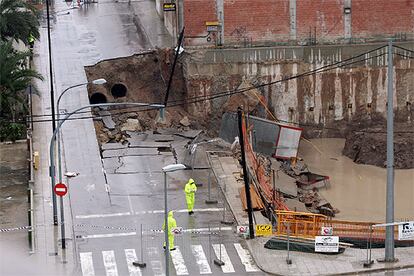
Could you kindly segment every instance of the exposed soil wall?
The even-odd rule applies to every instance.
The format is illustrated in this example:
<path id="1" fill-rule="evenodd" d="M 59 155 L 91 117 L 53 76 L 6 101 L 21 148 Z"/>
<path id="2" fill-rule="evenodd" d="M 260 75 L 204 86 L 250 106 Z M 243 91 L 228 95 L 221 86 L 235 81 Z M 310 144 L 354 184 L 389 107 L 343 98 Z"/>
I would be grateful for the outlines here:
<path id="1" fill-rule="evenodd" d="M 381 45 L 350 46 L 290 47 L 242 49 L 208 49 L 187 51 L 180 56 L 171 88 L 166 124 L 205 129 L 212 135 L 218 134 L 222 114 L 229 111 L 235 112 L 238 106 L 243 106 L 246 112 L 268 119 L 274 119 L 270 112 L 279 120 L 299 125 L 305 129 L 303 133 L 307 138 L 322 137 L 349 137 L 343 153 L 357 162 L 383 166 L 382 154 L 385 147 L 384 139 L 387 84 L 386 48 L 382 48 L 371 53 L 375 57 L 355 64 L 288 80 L 283 80 L 357 55 L 376 48 Z M 88 79 L 104 78 L 109 82 L 103 86 L 89 86 L 89 94 L 91 98 L 98 93 L 108 102 L 130 102 L 163 103 L 174 52 L 165 50 L 158 50 L 142 53 L 129 57 L 103 61 L 94 66 L 86 68 Z M 394 99 L 395 121 L 413 131 L 413 112 L 411 107 L 414 97 L 414 63 L 409 59 L 396 55 L 394 65 Z M 129 108 L 110 112 L 123 114 L 115 117 L 116 129 L 111 132 L 110 137 L 117 137 L 127 119 L 133 119 L 134 128 L 153 129 L 157 127 L 156 118 L 158 112 L 131 112 L 137 110 Z M 413 166 L 411 155 L 406 154 L 412 147 L 409 134 L 397 135 L 396 154 L 396 168 L 408 168 Z M 381 134 L 364 135 L 359 133 L 365 129 L 381 129 Z M 96 128 L 108 134 L 102 124 Z M 413 47 L 404 43 L 403 47 Z M 372 137 L 376 143 L 369 142 Z M 254 85 L 256 89 L 247 89 Z"/>
<path id="2" fill-rule="evenodd" d="M 381 167 L 386 167 L 386 158 L 387 154 L 386 139 L 386 122 L 380 123 L 369 126 L 360 125 L 355 127 L 351 127 L 350 130 L 346 136 L 346 142 L 342 153 L 350 158 L 356 163 L 373 165 Z M 414 125 L 407 123 L 396 123 L 394 127 L 394 167 L 397 169 L 407 169 L 414 168 Z"/>

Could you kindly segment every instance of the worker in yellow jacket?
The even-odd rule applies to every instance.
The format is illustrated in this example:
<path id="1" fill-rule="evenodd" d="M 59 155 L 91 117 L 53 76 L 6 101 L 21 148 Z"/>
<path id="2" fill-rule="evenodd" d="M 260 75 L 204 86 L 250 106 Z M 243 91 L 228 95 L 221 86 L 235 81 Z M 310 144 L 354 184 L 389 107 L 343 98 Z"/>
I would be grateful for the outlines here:
<path id="1" fill-rule="evenodd" d="M 170 251 L 175 250 L 174 241 L 174 235 L 172 231 L 172 229 L 177 227 L 177 224 L 175 219 L 173 216 L 173 211 L 169 211 L 167 221 L 168 219 L 168 238 Z M 162 228 L 163 231 L 165 231 L 165 223 L 164 221 Z M 163 248 L 166 249 L 166 242 L 164 242 Z"/>
<path id="2" fill-rule="evenodd" d="M 191 178 L 190 178 L 185 186 L 184 190 L 186 198 L 187 205 L 188 209 L 189 215 L 191 215 L 195 212 L 193 212 L 195 201 L 195 194 L 197 190 L 197 187 L 195 181 Z"/>

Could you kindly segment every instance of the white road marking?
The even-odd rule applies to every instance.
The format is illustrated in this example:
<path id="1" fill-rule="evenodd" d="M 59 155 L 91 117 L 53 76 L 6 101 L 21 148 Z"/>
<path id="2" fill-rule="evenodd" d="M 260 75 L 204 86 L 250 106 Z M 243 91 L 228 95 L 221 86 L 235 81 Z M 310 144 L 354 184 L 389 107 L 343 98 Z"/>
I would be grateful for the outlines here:
<path id="1" fill-rule="evenodd" d="M 177 276 L 178 275 L 189 275 L 184 259 L 178 246 L 176 246 L 176 249 L 172 251 L 170 251 L 170 255 L 175 268 Z"/>
<path id="2" fill-rule="evenodd" d="M 138 260 L 135 251 L 135 249 L 124 249 L 129 272 L 130 274 L 130 276 L 140 276 L 142 275 L 141 270 L 139 267 L 135 266 L 132 264 L 133 262 Z"/>
<path id="3" fill-rule="evenodd" d="M 256 265 L 249 251 L 243 248 L 240 243 L 234 243 L 234 246 L 240 258 L 243 265 L 245 266 L 246 272 L 253 272 L 260 271 L 260 270 Z"/>
<path id="4" fill-rule="evenodd" d="M 157 260 L 160 258 L 161 254 L 159 254 L 158 249 L 155 247 L 147 247 L 148 257 L 150 260 L 151 265 L 153 273 L 154 276 L 165 276 L 164 270 L 163 270 L 161 261 Z"/>
<path id="5" fill-rule="evenodd" d="M 92 252 L 84 252 L 80 253 L 80 258 L 82 274 L 84 276 L 94 276 L 95 274 L 94 269 L 92 256 Z"/>
<path id="6" fill-rule="evenodd" d="M 214 244 L 212 245 L 218 260 L 219 258 L 220 260 L 220 245 L 221 247 L 221 260 L 225 263 L 223 264 L 225 265 L 221 266 L 223 273 L 234 273 L 235 271 L 230 259 L 229 255 L 227 253 L 225 246 L 222 244 Z"/>
<path id="7" fill-rule="evenodd" d="M 206 232 L 211 231 L 209 232 L 218 231 L 232 231 L 233 229 L 233 227 L 214 227 L 212 228 L 199 228 L 187 229 L 183 229 L 183 232 L 197 232 Z"/>
<path id="8" fill-rule="evenodd" d="M 218 233 L 218 231 L 233 231 L 233 228 L 231 227 L 214 227 L 212 228 L 202 228 L 184 229 L 181 231 L 184 233 L 208 233 L 209 231 L 211 232 Z M 164 231 L 161 229 L 152 229 L 144 231 L 143 230 L 143 234 L 147 234 L 155 232 L 163 233 Z"/>
<path id="9" fill-rule="evenodd" d="M 191 249 L 194 256 L 199 267 L 200 274 L 211 274 L 212 272 L 207 259 L 203 250 L 203 249 L 202 245 L 191 245 Z"/>
<path id="10" fill-rule="evenodd" d="M 112 213 L 108 214 L 101 214 L 81 215 L 74 216 L 78 219 L 102 218 L 121 216 L 139 215 L 154 214 L 163 214 L 165 210 L 145 210 L 147 211 L 143 211 L 129 212 Z M 199 209 L 195 209 L 192 211 L 197 212 L 219 212 L 224 210 L 221 208 L 201 208 Z M 174 210 L 175 213 L 187 213 L 189 209 L 180 209 L 178 210 Z"/>
<path id="11" fill-rule="evenodd" d="M 89 235 L 81 236 L 81 237 L 85 239 L 102 238 L 109 238 L 113 237 L 130 236 L 135 235 L 138 233 L 134 232 L 128 232 L 124 233 L 120 233 L 102 234 Z"/>
<path id="12" fill-rule="evenodd" d="M 112 251 L 102 251 L 103 260 L 107 276 L 118 276 L 118 274 L 115 257 L 114 252 L 114 251 L 110 250 Z"/>
<path id="13" fill-rule="evenodd" d="M 120 216 L 127 216 L 132 214 L 129 212 L 125 212 L 123 213 L 119 213 L 101 214 L 84 215 L 80 215 L 74 216 L 78 219 L 82 219 L 99 218 L 113 217 Z"/>

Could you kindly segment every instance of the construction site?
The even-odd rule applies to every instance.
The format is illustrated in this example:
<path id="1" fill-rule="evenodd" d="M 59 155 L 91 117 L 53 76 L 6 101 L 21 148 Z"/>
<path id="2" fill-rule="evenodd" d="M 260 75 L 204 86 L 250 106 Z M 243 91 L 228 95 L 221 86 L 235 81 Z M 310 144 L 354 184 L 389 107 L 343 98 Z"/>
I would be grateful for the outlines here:
<path id="1" fill-rule="evenodd" d="M 174 50 L 153 50 L 118 59 L 106 60 L 85 68 L 89 81 L 102 76 L 109 82 L 103 86 L 90 86 L 88 90 L 91 104 L 115 102 L 139 102 L 162 103 L 171 80 L 168 103 L 163 119 L 157 109 L 140 109 L 125 107 L 121 109 L 96 109 L 95 129 L 101 146 L 116 142 L 128 146 L 137 134 L 160 135 L 161 142 L 173 141 L 163 136 L 183 132 L 192 132 L 191 138 L 184 147 L 167 149 L 172 152 L 186 151 L 186 158 L 180 161 L 192 168 L 208 166 L 214 170 L 215 181 L 228 196 L 237 198 L 236 207 L 231 207 L 238 225 L 248 225 L 247 206 L 244 186 L 237 113 L 242 108 L 242 124 L 248 177 L 255 223 L 273 224 L 276 237 L 264 245 L 268 248 L 285 248 L 285 237 L 287 233 L 298 239 L 298 250 L 302 252 L 310 240 L 317 235 L 322 227 L 332 227 L 345 247 L 354 246 L 365 249 L 370 226 L 383 221 L 385 217 L 386 149 L 386 94 L 387 84 L 386 47 L 378 44 L 361 46 L 321 46 L 308 48 L 282 47 L 243 49 L 187 49 L 179 55 L 173 77 L 169 79 L 176 54 Z M 414 148 L 412 110 L 414 68 L 412 61 L 404 57 L 412 50 L 412 45 L 406 44 L 395 48 L 395 103 L 394 151 L 395 157 L 395 221 L 411 220 L 414 208 Z M 372 229 L 371 236 L 377 247 L 384 246 L 385 227 Z M 231 171 L 233 179 L 219 179 L 223 168 Z M 411 241 L 400 241 L 397 246 L 414 246 Z"/>

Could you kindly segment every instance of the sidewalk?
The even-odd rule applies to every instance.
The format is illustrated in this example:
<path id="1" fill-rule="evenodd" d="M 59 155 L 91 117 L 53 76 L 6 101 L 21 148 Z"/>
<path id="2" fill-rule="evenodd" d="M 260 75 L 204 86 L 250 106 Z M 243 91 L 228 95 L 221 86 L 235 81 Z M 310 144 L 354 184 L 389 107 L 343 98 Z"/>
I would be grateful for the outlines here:
<path id="1" fill-rule="evenodd" d="M 414 267 L 414 247 L 398 248 L 395 249 L 395 257 L 400 260 L 395 263 L 380 263 L 376 260 L 384 257 L 384 249 L 372 249 L 372 259 L 374 262 L 371 268 L 364 268 L 363 265 L 367 258 L 367 251 L 363 249 L 347 248 L 344 253 L 336 255 L 329 255 L 295 252 L 290 252 L 291 265 L 287 265 L 286 260 L 287 256 L 287 252 L 283 250 L 273 250 L 264 248 L 264 245 L 270 238 L 256 237 L 255 239 L 246 241 L 250 251 L 258 267 L 265 272 L 276 275 L 325 275 L 356 274 Z M 240 225 L 247 225 L 247 213 L 242 210 L 238 190 L 242 186 L 242 182 L 238 181 L 235 176 L 239 174 L 240 170 L 237 165 L 238 161 L 231 157 L 224 157 L 212 156 L 212 168 L 220 186 L 223 190 L 227 200 L 239 226 Z M 255 215 L 257 223 L 270 223 L 256 211 Z"/>

